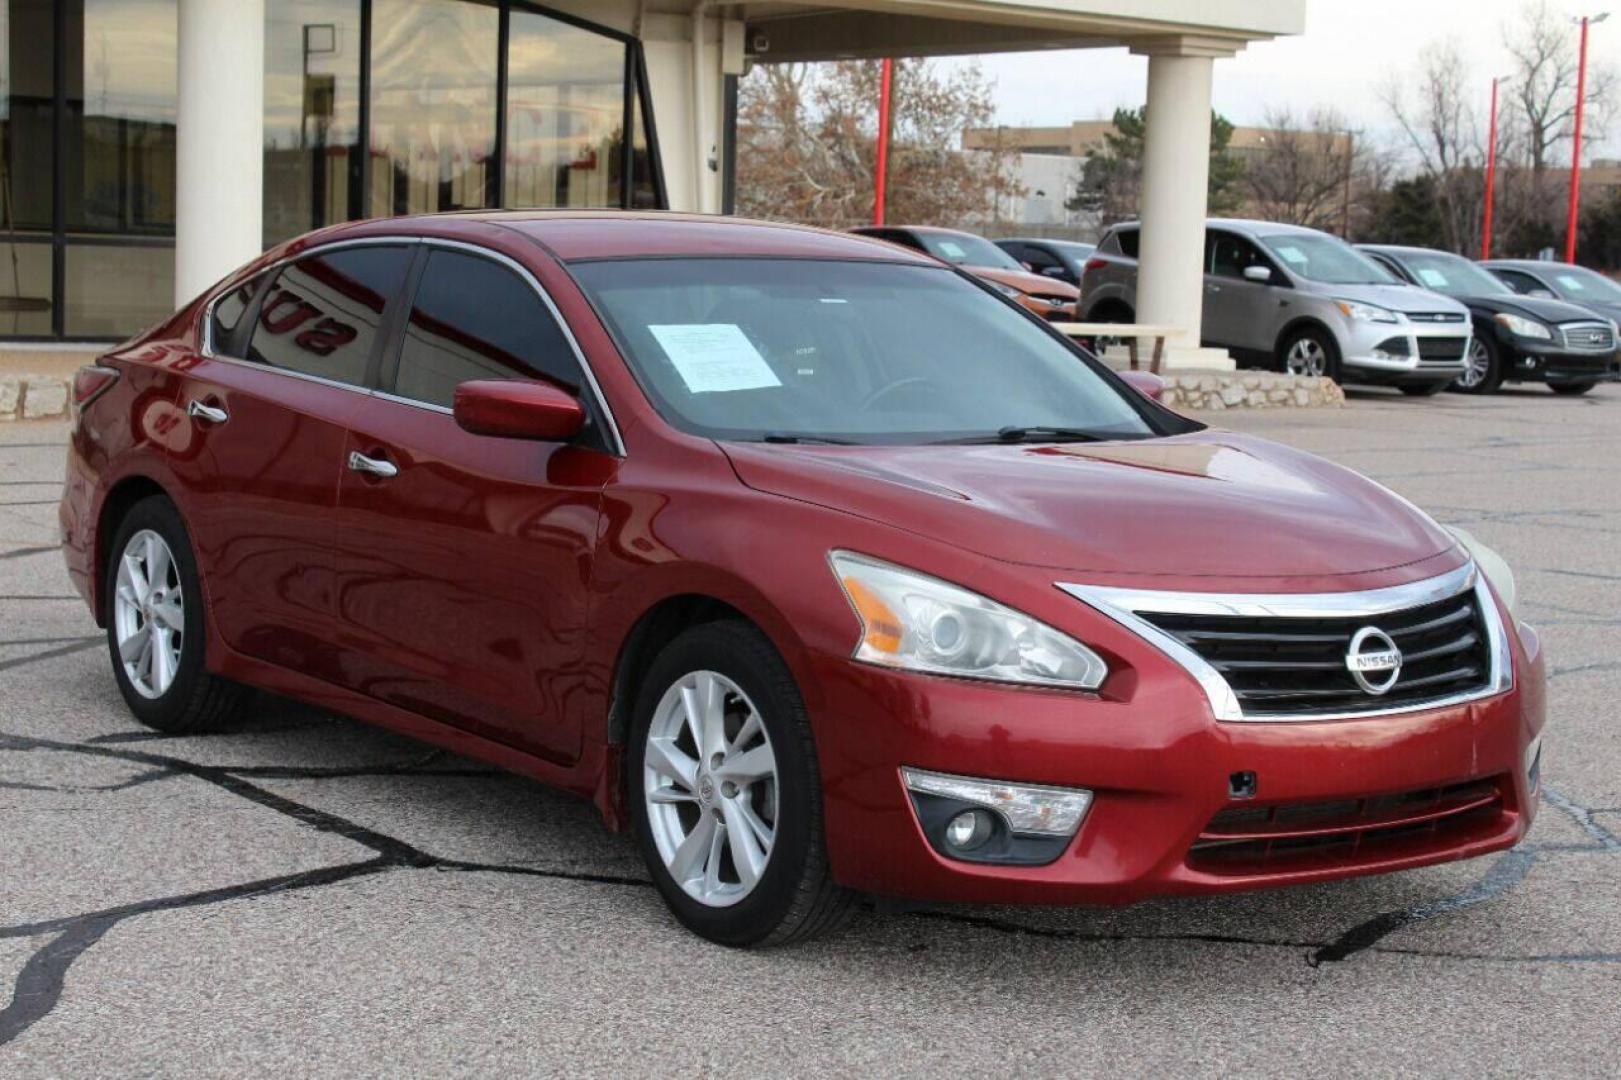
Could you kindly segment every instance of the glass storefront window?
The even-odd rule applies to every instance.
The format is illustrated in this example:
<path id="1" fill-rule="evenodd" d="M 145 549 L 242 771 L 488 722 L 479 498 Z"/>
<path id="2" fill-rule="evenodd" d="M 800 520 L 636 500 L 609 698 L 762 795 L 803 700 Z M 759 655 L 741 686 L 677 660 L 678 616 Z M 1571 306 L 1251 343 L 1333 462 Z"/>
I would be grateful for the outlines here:
<path id="1" fill-rule="evenodd" d="M 600 207 L 621 205 L 627 48 L 624 42 L 539 14 L 513 10 L 509 33 L 504 205 L 516 207 Z"/>
<path id="2" fill-rule="evenodd" d="M 0 2 L 0 233 L 47 232 L 52 228 L 52 139 L 54 79 L 53 49 L 40 47 L 42 42 L 51 42 L 54 29 L 51 0 L 13 0 L 9 3 Z"/>
<path id="3" fill-rule="evenodd" d="M 81 244 L 70 242 L 65 250 L 65 335 L 75 339 L 121 337 L 156 323 L 173 312 L 174 249 L 168 246 Z"/>
<path id="4" fill-rule="evenodd" d="M 69 229 L 118 234 L 172 237 L 174 225 L 177 26 L 175 0 L 68 0 L 58 6 L 67 21 L 67 55 L 63 57 L 68 95 L 68 135 L 65 149 L 67 174 L 65 218 Z"/>
<path id="5" fill-rule="evenodd" d="M 494 4 L 469 0 L 376 0 L 372 3 L 370 152 L 371 160 L 370 215 L 383 215 L 484 208 L 494 205 L 497 77 L 499 64 L 499 10 Z"/>
<path id="6" fill-rule="evenodd" d="M 264 242 L 266 247 L 321 226 L 360 216 L 360 131 L 361 13 L 359 0 L 274 0 L 266 5 L 264 154 Z"/>
<path id="7" fill-rule="evenodd" d="M 0 337 L 43 337 L 52 335 L 53 289 L 53 247 L 48 241 L 35 243 L 10 241 L 0 238 Z"/>

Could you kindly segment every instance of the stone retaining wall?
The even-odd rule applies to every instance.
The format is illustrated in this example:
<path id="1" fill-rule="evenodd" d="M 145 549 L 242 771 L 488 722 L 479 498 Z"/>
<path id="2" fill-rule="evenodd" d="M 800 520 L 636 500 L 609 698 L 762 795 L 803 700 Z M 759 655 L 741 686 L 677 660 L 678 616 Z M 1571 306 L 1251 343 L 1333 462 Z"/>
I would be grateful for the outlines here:
<path id="1" fill-rule="evenodd" d="M 1253 371 L 1223 372 L 1172 371 L 1164 374 L 1165 386 L 1162 402 L 1171 408 L 1187 411 L 1215 411 L 1234 408 L 1341 407 L 1345 404 L 1344 392 L 1331 378 Z"/>
<path id="2" fill-rule="evenodd" d="M 23 419 L 61 418 L 68 415 L 72 381 L 71 377 L 56 375 L 28 375 L 0 374 L 0 422 Z"/>

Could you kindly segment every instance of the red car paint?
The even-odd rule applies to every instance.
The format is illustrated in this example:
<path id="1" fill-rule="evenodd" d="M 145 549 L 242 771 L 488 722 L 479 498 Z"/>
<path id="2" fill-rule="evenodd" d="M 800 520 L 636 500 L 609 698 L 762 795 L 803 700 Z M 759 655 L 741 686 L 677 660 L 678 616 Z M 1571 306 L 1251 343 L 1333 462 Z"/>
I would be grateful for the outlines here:
<path id="1" fill-rule="evenodd" d="M 727 605 L 760 627 L 784 657 L 811 714 L 824 789 L 828 848 L 836 880 L 877 894 L 967 901 L 1124 903 L 1152 894 L 1209 892 L 1327 879 L 1467 857 L 1511 846 L 1526 832 L 1536 807 L 1522 758 L 1543 724 L 1543 666 L 1537 638 L 1505 612 L 1515 677 L 1510 691 L 1458 706 L 1346 721 L 1219 723 L 1190 674 L 1141 638 L 1054 588 L 1060 582 L 1241 593 L 1350 591 L 1419 582 L 1466 563 L 1455 540 L 1380 487 L 1319 459 L 1257 439 L 1213 431 L 1151 441 L 1054 446 L 822 447 L 715 442 L 676 431 L 655 412 L 566 266 L 573 258 L 710 254 L 932 262 L 861 238 L 796 228 L 664 215 L 508 213 L 370 221 L 336 227 L 277 248 L 173 317 L 99 361 L 122 376 L 85 409 L 72 435 L 61 519 L 68 570 L 99 621 L 111 515 L 140 493 L 167 492 L 190 529 L 211 614 L 208 669 L 466 753 L 593 798 L 611 825 L 623 823 L 621 764 L 628 677 L 644 630 L 695 598 Z M 616 418 L 625 453 L 472 435 L 448 415 L 211 356 L 199 331 L 206 304 L 270 263 L 332 240 L 393 236 L 441 238 L 483 247 L 523 264 L 548 293 L 582 349 Z M 859 626 L 826 561 L 834 548 L 861 552 L 962 584 L 1078 637 L 1108 660 L 1111 675 L 1097 694 L 1013 687 L 895 671 L 852 661 Z M 1269 803 L 1360 798 L 1484 779 L 1500 787 L 1500 810 L 1466 832 L 1250 871 L 1200 868 L 1189 846 L 1229 800 L 1228 777 L 1253 771 Z M 1095 790 L 1094 808 L 1064 856 L 1046 866 L 983 866 L 945 859 L 926 843 L 898 775 L 901 766 Z M 351 451 L 394 461 L 401 473 L 387 484 L 339 467 Z M 228 430 L 187 415 L 192 400 L 230 408 Z"/>

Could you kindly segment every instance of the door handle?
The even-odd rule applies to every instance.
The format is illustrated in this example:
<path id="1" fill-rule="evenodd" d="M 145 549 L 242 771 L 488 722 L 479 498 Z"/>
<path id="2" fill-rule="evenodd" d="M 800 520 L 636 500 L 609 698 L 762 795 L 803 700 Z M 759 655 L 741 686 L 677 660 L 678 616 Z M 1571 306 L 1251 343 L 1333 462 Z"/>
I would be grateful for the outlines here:
<path id="1" fill-rule="evenodd" d="M 224 409 L 209 405 L 196 400 L 190 400 L 187 409 L 188 416 L 214 424 L 223 424 L 228 421 L 229 415 Z"/>
<path id="2" fill-rule="evenodd" d="M 353 471 L 370 474 L 382 478 L 392 478 L 398 474 L 398 467 L 387 459 L 369 457 L 353 450 L 348 457 L 348 468 Z"/>

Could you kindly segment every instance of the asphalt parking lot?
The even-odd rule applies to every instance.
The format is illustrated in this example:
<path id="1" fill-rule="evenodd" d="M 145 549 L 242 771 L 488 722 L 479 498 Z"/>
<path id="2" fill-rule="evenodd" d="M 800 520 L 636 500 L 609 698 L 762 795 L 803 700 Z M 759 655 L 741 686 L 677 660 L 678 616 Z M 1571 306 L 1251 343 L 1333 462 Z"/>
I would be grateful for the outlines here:
<path id="1" fill-rule="evenodd" d="M 605 832 L 587 805 L 410 741 L 283 702 L 259 701 L 230 734 L 174 739 L 139 729 L 118 698 L 98 631 L 70 587 L 54 544 L 64 427 L 22 423 L 0 426 L 0 1076 L 331 1075 L 535 1073 L 1128 1074 L 1621 1074 L 1621 550 L 1621 385 L 1576 400 L 1529 388 L 1486 399 L 1357 393 L 1344 411 L 1231 412 L 1211 419 L 1315 451 L 1365 472 L 1501 550 L 1518 572 L 1522 616 L 1544 632 L 1551 677 L 1544 809 L 1527 843 L 1501 856 L 1388 877 L 1225 899 L 1152 903 L 1124 910 L 948 909 L 859 916 L 843 934 L 789 951 L 739 954 L 682 932 L 649 886 L 632 843 Z"/>

